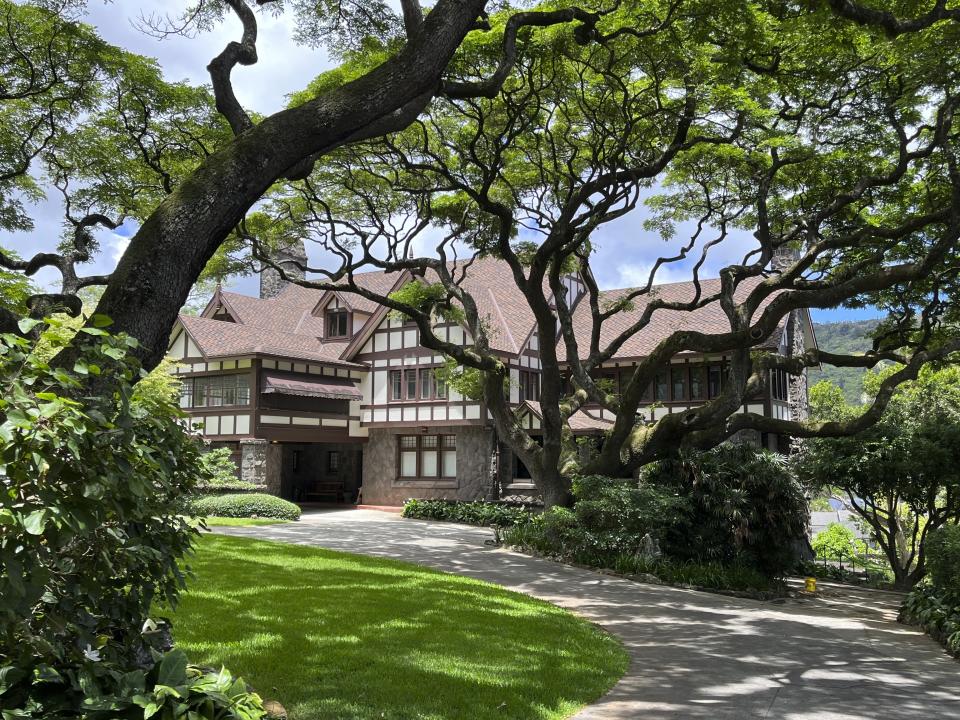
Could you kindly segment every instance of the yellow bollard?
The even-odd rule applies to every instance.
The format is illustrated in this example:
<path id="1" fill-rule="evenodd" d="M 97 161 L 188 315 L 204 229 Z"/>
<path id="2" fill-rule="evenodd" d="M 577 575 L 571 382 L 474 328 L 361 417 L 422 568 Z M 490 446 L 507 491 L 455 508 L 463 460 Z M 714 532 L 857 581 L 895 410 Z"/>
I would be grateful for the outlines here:
<path id="1" fill-rule="evenodd" d="M 817 590 L 817 585 L 816 578 L 812 577 L 807 577 L 805 580 L 805 592 L 815 593 Z"/>

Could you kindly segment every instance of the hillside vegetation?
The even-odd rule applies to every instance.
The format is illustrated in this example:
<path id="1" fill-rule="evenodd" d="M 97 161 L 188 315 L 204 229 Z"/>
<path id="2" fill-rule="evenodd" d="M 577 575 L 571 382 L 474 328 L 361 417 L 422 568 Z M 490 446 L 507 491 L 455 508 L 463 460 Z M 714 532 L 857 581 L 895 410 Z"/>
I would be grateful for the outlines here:
<path id="1" fill-rule="evenodd" d="M 846 321 L 827 323 L 813 323 L 819 347 L 828 352 L 851 354 L 862 354 L 871 346 L 869 335 L 879 323 L 878 318 L 858 321 Z M 822 370 L 810 368 L 809 381 L 811 386 L 822 380 L 829 380 L 843 389 L 847 402 L 857 404 L 861 403 L 862 383 L 865 370 L 861 368 L 839 368 L 824 366 Z"/>

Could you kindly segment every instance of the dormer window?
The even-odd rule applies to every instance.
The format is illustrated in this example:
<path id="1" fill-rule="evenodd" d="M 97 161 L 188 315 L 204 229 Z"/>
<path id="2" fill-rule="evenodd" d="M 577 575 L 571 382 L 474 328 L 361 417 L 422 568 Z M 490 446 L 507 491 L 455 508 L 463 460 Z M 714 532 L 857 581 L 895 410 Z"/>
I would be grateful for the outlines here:
<path id="1" fill-rule="evenodd" d="M 326 312 L 326 336 L 328 339 L 339 338 L 346 338 L 348 335 L 348 313 L 346 309 L 333 309 Z"/>

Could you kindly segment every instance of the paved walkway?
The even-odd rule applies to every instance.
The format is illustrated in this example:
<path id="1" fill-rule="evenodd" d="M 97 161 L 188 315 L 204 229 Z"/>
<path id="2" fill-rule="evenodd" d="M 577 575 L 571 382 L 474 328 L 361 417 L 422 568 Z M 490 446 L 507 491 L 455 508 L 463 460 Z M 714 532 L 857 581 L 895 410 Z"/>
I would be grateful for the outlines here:
<path id="1" fill-rule="evenodd" d="M 627 675 L 604 697 L 576 716 L 578 720 L 621 719 L 656 720 L 667 718 L 724 720 L 734 718 L 931 720 L 935 718 L 960 718 L 960 666 L 925 635 L 896 623 L 899 595 L 827 586 L 824 599 L 759 602 L 633 582 L 485 546 L 492 534 L 489 530 L 458 525 L 405 520 L 391 514 L 366 510 L 310 512 L 297 524 L 243 528 L 220 528 L 216 531 L 405 560 L 490 581 L 544 599 L 581 614 L 621 638 L 632 659 Z"/>

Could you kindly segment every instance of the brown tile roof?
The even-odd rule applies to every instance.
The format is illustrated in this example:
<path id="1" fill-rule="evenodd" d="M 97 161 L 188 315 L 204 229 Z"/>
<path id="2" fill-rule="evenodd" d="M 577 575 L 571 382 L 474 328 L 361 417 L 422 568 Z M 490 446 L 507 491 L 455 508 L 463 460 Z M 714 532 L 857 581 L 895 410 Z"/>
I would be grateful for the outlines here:
<path id="1" fill-rule="evenodd" d="M 318 304 L 329 292 L 289 284 L 275 298 L 263 299 L 222 291 L 221 296 L 235 316 L 236 324 L 202 318 L 182 318 L 194 339 L 208 356 L 216 357 L 257 352 L 303 359 L 331 361 L 341 357 L 348 346 L 347 340 L 323 341 L 324 321 L 313 314 Z M 518 354 L 534 327 L 535 319 L 506 262 L 493 258 L 481 258 L 469 265 L 462 284 L 476 301 L 479 314 L 491 329 L 490 345 L 493 350 L 512 355 Z M 656 312 L 649 326 L 626 341 L 614 357 L 621 359 L 646 356 L 674 330 L 691 329 L 718 332 L 729 331 L 729 323 L 717 302 L 693 312 L 662 310 Z M 639 317 L 649 296 L 635 300 L 633 309 L 618 313 L 604 323 L 600 339 L 603 347 Z M 401 275 L 376 271 L 354 275 L 358 284 L 380 294 L 387 294 L 396 284 Z M 574 312 L 575 331 L 581 349 L 588 349 L 591 318 L 588 303 L 581 301 Z M 371 326 L 380 321 L 385 310 L 366 298 L 343 290 L 344 299 L 357 311 L 372 313 L 366 324 Z M 656 286 L 656 296 L 670 300 L 683 301 L 693 298 L 693 286 L 690 281 Z M 601 305 L 615 302 L 633 289 L 627 288 L 601 292 Z M 711 294 L 718 289 L 720 280 L 702 280 L 703 294 Z M 743 296 L 761 280 L 752 279 L 741 283 L 737 296 Z M 765 345 L 776 345 L 780 335 L 779 331 Z M 557 350 L 561 361 L 566 353 L 561 341 Z M 354 326 L 354 336 L 371 329 Z"/>
<path id="2" fill-rule="evenodd" d="M 654 312 L 650 323 L 641 331 L 628 338 L 616 353 L 613 359 L 639 358 L 647 356 L 664 340 L 677 330 L 695 330 L 710 333 L 730 332 L 730 322 L 717 301 L 691 312 L 677 310 L 661 309 Z M 616 337 L 638 320 L 643 313 L 651 297 L 647 295 L 635 299 L 631 309 L 618 312 L 603 323 L 600 335 L 600 348 L 608 346 Z M 592 326 L 592 317 L 589 304 L 584 298 L 575 308 L 573 319 L 575 335 L 582 357 L 588 353 Z M 654 286 L 654 297 L 670 301 L 682 302 L 693 300 L 696 289 L 691 281 L 685 281 Z M 623 288 L 600 292 L 600 310 L 632 292 L 636 288 Z M 738 286 L 735 299 L 743 299 L 763 279 L 751 278 L 744 281 Z M 702 295 L 709 295 L 719 291 L 720 279 L 701 280 Z M 782 327 L 763 346 L 775 346 L 779 341 Z M 562 340 L 558 344 L 558 355 L 561 360 L 566 357 L 565 344 Z"/>
<path id="3" fill-rule="evenodd" d="M 613 426 L 614 422 L 600 417 L 601 410 L 597 408 L 579 410 L 569 417 L 568 423 L 573 433 L 585 434 L 607 430 Z M 520 409 L 527 408 L 532 413 L 542 420 L 542 412 L 539 402 L 526 400 L 521 404 Z"/>
<path id="4" fill-rule="evenodd" d="M 193 316 L 181 316 L 180 321 L 206 358 L 211 359 L 259 354 L 268 355 L 310 362 L 325 363 L 358 368 L 363 366 L 340 360 L 341 345 L 322 344 L 316 337 L 268 329 L 257 325 L 233 323 Z"/>

